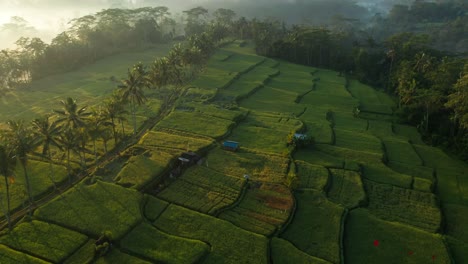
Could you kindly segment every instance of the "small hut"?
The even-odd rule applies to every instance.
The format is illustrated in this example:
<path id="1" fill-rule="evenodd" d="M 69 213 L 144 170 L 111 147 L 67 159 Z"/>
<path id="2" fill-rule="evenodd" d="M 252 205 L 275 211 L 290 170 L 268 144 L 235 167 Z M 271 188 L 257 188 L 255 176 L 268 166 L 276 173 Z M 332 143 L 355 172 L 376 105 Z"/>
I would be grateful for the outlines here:
<path id="1" fill-rule="evenodd" d="M 234 141 L 224 141 L 223 144 L 223 149 L 231 151 L 237 151 L 239 148 L 239 143 Z"/>

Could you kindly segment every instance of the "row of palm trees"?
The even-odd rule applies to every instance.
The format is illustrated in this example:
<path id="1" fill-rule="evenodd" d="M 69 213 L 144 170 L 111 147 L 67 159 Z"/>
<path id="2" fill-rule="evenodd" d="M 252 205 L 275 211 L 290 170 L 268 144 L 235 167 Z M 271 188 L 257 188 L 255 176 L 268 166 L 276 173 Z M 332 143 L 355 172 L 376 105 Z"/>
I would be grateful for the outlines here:
<path id="1" fill-rule="evenodd" d="M 54 163 L 61 163 L 65 158 L 70 185 L 73 173 L 71 162 L 72 154 L 79 156 L 79 164 L 82 169 L 86 168 L 86 154 L 94 155 L 94 162 L 98 161 L 97 141 L 103 141 L 105 154 L 108 150 L 107 143 L 114 138 L 114 147 L 121 140 L 126 137 L 124 123 L 128 114 L 127 108 L 130 108 L 134 136 L 137 131 L 136 113 L 138 107 L 146 102 L 145 88 L 158 90 L 162 94 L 163 88 L 168 95 L 162 98 L 163 102 L 180 95 L 184 84 L 191 80 L 197 73 L 216 47 L 216 41 L 208 32 L 200 35 L 191 36 L 184 44 L 176 44 L 166 57 L 156 59 L 149 68 L 141 63 L 138 63 L 128 70 L 127 75 L 109 99 L 105 100 L 102 105 L 90 110 L 85 106 L 79 106 L 74 98 L 68 98 L 60 102 L 61 109 L 53 110 L 54 115 L 47 115 L 36 119 L 28 124 L 23 121 L 17 121 L 11 120 L 7 122 L 8 128 L 0 132 L 0 174 L 4 177 L 6 189 L 7 207 L 4 213 L 11 230 L 10 207 L 10 187 L 18 164 L 22 166 L 28 197 L 30 213 L 33 200 L 28 170 L 28 162 L 31 156 L 48 161 L 52 172 Z M 56 153 L 61 153 L 61 159 L 56 159 Z M 87 146 L 92 142 L 93 147 L 90 151 Z M 55 152 L 50 150 L 55 148 Z M 55 182 L 52 178 L 55 187 Z"/>

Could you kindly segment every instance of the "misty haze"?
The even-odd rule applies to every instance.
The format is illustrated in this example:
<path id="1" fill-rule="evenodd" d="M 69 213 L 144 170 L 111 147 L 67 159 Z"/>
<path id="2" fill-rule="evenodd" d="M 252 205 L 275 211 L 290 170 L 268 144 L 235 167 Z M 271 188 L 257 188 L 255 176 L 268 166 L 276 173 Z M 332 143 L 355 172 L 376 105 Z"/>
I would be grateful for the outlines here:
<path id="1" fill-rule="evenodd" d="M 468 263 L 468 52 L 468 3 L 463 0 L 259 0 L 255 1 L 239 0 L 0 0 L 0 263 L 305 263 Z"/>

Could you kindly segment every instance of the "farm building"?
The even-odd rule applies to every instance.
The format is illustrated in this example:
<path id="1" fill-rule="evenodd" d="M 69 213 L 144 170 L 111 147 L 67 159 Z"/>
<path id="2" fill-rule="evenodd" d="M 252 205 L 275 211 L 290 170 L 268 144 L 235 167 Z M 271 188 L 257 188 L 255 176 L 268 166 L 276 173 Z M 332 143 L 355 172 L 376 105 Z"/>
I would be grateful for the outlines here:
<path id="1" fill-rule="evenodd" d="M 233 151 L 237 151 L 239 148 L 239 143 L 234 141 L 224 141 L 223 144 L 223 149 Z"/>

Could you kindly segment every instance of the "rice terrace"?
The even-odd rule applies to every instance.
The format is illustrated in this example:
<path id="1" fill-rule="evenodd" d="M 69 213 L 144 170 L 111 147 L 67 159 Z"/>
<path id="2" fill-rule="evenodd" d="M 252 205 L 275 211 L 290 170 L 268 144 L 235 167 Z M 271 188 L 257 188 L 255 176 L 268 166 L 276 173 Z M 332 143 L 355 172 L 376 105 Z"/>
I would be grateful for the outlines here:
<path id="1" fill-rule="evenodd" d="M 465 56 L 448 55 L 439 59 L 437 43 L 431 46 L 409 33 L 381 43 L 392 43 L 396 57 L 377 52 L 379 45 L 352 43 L 332 29 L 303 25 L 288 26 L 275 21 L 240 18 L 230 9 L 219 8 L 206 20 L 207 9 L 197 7 L 184 11 L 185 20 L 171 22 L 167 7 L 131 7 L 103 9 L 94 15 L 72 20 L 70 29 L 39 48 L 37 38 L 23 38 L 17 51 L 5 49 L 0 57 L 0 173 L 3 177 L 0 186 L 0 263 L 367 263 L 468 263 L 468 107 L 468 64 Z M 13 64 L 15 54 L 27 54 L 30 64 Z M 420 3 L 416 1 L 411 12 L 417 12 Z M 395 9 L 388 19 L 403 11 Z M 418 29 L 424 31 L 428 26 L 422 23 Z"/>

